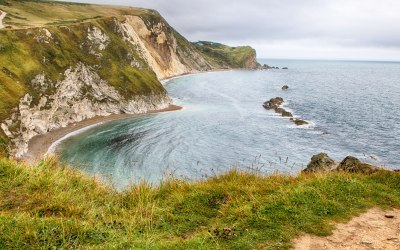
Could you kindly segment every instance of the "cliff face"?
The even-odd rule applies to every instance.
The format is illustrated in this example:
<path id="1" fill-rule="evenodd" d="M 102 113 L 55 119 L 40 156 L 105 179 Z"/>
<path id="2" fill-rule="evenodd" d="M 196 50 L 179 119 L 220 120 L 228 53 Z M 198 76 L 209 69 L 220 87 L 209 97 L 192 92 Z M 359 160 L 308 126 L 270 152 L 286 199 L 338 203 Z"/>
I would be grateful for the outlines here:
<path id="1" fill-rule="evenodd" d="M 82 13 L 102 13 L 108 7 L 112 16 L 88 18 L 78 21 L 61 21 L 44 24 L 39 27 L 29 28 L 24 23 L 17 25 L 12 18 L 32 23 L 45 21 L 28 15 L 27 20 L 17 14 L 24 13 L 26 2 L 6 1 L 7 5 L 2 6 L 0 1 L 0 9 L 5 8 L 11 19 L 3 21 L 8 28 L 0 30 L 0 118 L 2 133 L 0 140 L 3 152 L 8 151 L 13 157 L 21 157 L 26 153 L 29 140 L 35 136 L 65 126 L 72 123 L 97 116 L 105 116 L 110 114 L 127 113 L 134 114 L 167 107 L 170 103 L 170 98 L 159 80 L 181 74 L 211 70 L 222 66 L 214 63 L 213 55 L 200 50 L 180 35 L 155 11 L 130 8 L 84 5 L 78 6 L 88 11 Z M 72 15 L 78 11 L 75 4 L 35 2 L 30 2 L 28 8 L 40 8 L 41 4 L 58 11 L 60 7 L 73 9 Z M 247 62 L 239 67 L 254 68 L 255 55 L 247 58 Z M 227 62 L 223 67 L 239 68 L 237 64 Z"/>

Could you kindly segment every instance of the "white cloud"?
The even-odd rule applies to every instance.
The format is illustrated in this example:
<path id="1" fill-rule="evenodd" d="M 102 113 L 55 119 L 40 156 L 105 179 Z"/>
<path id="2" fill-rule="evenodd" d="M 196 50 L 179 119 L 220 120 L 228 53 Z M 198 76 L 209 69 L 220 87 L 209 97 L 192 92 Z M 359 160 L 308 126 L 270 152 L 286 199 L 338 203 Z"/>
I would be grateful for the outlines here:
<path id="1" fill-rule="evenodd" d="M 400 60 L 400 34 L 398 26 L 400 22 L 400 1 L 396 0 L 283 0 L 170 0 L 81 0 L 87 2 L 116 4 L 145 7 L 158 10 L 173 26 L 190 40 L 208 40 L 226 43 L 234 45 L 249 44 L 256 48 L 260 57 L 277 57 L 332 58 Z"/>

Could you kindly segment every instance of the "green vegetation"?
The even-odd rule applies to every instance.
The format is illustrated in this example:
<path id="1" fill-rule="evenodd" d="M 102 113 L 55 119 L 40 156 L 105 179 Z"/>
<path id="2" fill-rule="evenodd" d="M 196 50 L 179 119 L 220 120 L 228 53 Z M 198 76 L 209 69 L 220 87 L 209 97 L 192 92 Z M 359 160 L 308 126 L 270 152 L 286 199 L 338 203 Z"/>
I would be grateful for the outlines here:
<path id="1" fill-rule="evenodd" d="M 16 0 L 0 0 L 0 9 L 8 13 L 8 14 L 4 22 L 5 27 L 9 25 L 13 28 L 19 28 L 36 27 L 50 25 L 69 24 L 85 22 L 102 17 L 117 17 L 128 14 L 133 15 L 140 15 L 148 12 L 148 10 L 139 8 L 133 8 L 117 6 L 106 6 L 89 4 L 54 1 L 24 0 L 22 1 Z M 16 27 L 15 23 L 19 23 Z"/>
<path id="2" fill-rule="evenodd" d="M 34 167 L 25 166 L 3 159 L 0 163 L 0 249 L 51 249 L 55 248 L 118 249 L 288 249 L 294 238 L 304 233 L 327 235 L 332 231 L 332 222 L 343 222 L 371 207 L 377 206 L 387 208 L 400 206 L 400 174 L 392 172 L 379 172 L 372 175 L 363 175 L 340 172 L 321 174 L 302 175 L 295 177 L 277 175 L 265 177 L 234 171 L 207 180 L 190 183 L 172 179 L 164 182 L 157 186 L 151 186 L 145 183 L 133 186 L 124 192 L 117 192 L 113 189 L 66 167 L 59 166 L 54 160 L 47 160 Z M 233 230 L 223 231 L 227 226 Z M 213 229 L 220 229 L 218 233 Z"/>
<path id="3" fill-rule="evenodd" d="M 327 235 L 332 231 L 332 222 L 344 221 L 355 215 L 375 206 L 387 208 L 400 206 L 400 173 L 381 171 L 368 175 L 335 172 L 320 174 L 303 174 L 297 177 L 275 175 L 267 177 L 233 170 L 223 175 L 200 181 L 189 183 L 174 179 L 166 180 L 157 186 L 141 183 L 120 192 L 78 172 L 49 159 L 36 166 L 30 166 L 4 159 L 7 154 L 8 142 L 0 131 L 0 249 L 57 249 L 61 248 L 108 249 L 266 249 L 288 249 L 294 238 L 304 233 Z M 177 53 L 185 64 L 196 69 L 209 69 L 209 65 L 197 57 L 197 50 L 215 68 L 256 68 L 255 51 L 249 47 L 231 47 L 216 43 L 206 42 L 190 43 L 165 22 L 156 11 L 133 8 L 32 0 L 27 1 L 0 0 L 0 9 L 8 13 L 4 24 L 11 27 L 0 31 L 0 121 L 6 119 L 17 106 L 21 97 L 30 92 L 36 103 L 43 92 L 30 83 L 36 75 L 44 73 L 48 81 L 55 82 L 64 78 L 63 71 L 81 62 L 94 68 L 98 74 L 127 98 L 137 95 L 148 95 L 165 92 L 155 74 L 141 57 L 136 47 L 125 41 L 116 31 L 115 18 L 121 19 L 126 14 L 141 16 L 149 28 L 161 22 L 165 24 L 168 38 L 175 37 L 177 44 Z M 87 40 L 88 31 L 95 26 L 109 37 L 108 46 L 102 52 Z M 53 84 L 44 93 L 50 96 L 55 90 Z M 138 68 L 130 66 L 133 61 L 138 64 Z M 51 39 L 43 28 L 50 30 Z"/>
<path id="4" fill-rule="evenodd" d="M 204 41 L 200 41 L 193 44 L 210 63 L 216 68 L 253 68 L 257 66 L 255 61 L 256 55 L 256 51 L 249 46 L 229 47 L 229 46 L 217 43 Z"/>
<path id="5" fill-rule="evenodd" d="M 40 28 L 29 29 L 5 30 L 0 31 L 0 121 L 9 117 L 13 110 L 18 104 L 21 97 L 28 93 L 32 95 L 36 104 L 39 100 L 42 91 L 34 87 L 31 82 L 36 75 L 45 73 L 46 79 L 54 83 L 64 78 L 63 72 L 80 62 L 95 68 L 99 75 L 118 90 L 120 94 L 128 99 L 135 95 L 148 95 L 166 92 L 153 71 L 148 67 L 146 62 L 139 56 L 136 48 L 124 40 L 115 33 L 115 22 L 110 18 L 95 19 L 88 23 L 83 23 L 69 27 L 61 26 L 46 27 L 51 33 L 51 38 L 46 37 L 46 31 Z M 104 51 L 100 51 L 89 43 L 87 37 L 88 29 L 95 26 L 103 31 L 110 39 L 107 47 Z M 139 70 L 129 65 L 134 60 L 144 66 Z M 5 156 L 7 151 L 0 147 L 1 155 Z M 56 89 L 48 89 L 47 95 L 52 94 Z M 0 140 L 6 141 L 5 136 L 0 134 Z M 94 54 L 101 52 L 103 56 L 99 57 Z"/>
<path id="6" fill-rule="evenodd" d="M 257 68 L 254 49 L 247 47 L 232 48 L 224 45 L 209 42 L 197 43 L 192 44 L 172 28 L 157 11 L 138 8 L 72 3 L 53 1 L 27 0 L 20 1 L 12 0 L 0 0 L 0 9 L 8 13 L 4 21 L 5 29 L 0 30 L 0 121 L 7 119 L 15 112 L 21 98 L 28 92 L 33 98 L 33 105 L 38 104 L 41 95 L 51 95 L 56 91 L 54 83 L 65 78 L 63 74 L 67 69 L 81 63 L 91 67 L 99 74 L 101 78 L 117 89 L 121 95 L 129 99 L 138 95 L 152 95 L 166 92 L 153 71 L 142 57 L 140 49 L 136 46 L 125 40 L 116 25 L 116 20 L 123 21 L 126 15 L 140 16 L 149 30 L 153 30 L 153 26 L 161 24 L 168 41 L 165 45 L 160 47 L 157 43 L 157 34 L 153 32 L 150 36 L 142 38 L 160 55 L 161 60 L 157 61 L 161 68 L 168 68 L 172 46 L 176 41 L 176 53 L 183 64 L 190 70 L 209 70 L 213 68 Z M 105 50 L 101 51 L 88 40 L 88 33 L 94 27 L 100 29 L 109 39 Z M 52 83 L 50 88 L 44 90 L 33 86 L 32 81 L 38 74 L 44 74 L 47 82 Z M 8 140 L 1 129 L 0 134 L 0 156 L 7 156 Z M 19 124 L 15 124 L 11 129 L 17 130 Z"/>

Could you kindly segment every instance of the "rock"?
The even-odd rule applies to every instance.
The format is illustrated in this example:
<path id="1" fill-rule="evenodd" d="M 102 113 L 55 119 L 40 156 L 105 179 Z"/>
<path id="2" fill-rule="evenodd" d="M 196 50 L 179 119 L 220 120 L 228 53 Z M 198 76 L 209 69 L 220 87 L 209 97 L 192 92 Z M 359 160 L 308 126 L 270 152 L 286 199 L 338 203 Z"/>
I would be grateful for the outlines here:
<path id="1" fill-rule="evenodd" d="M 287 70 L 288 68 L 287 67 L 283 67 L 282 69 Z"/>
<path id="2" fill-rule="evenodd" d="M 385 217 L 388 218 L 393 218 L 396 217 L 392 214 L 385 214 Z"/>
<path id="3" fill-rule="evenodd" d="M 296 119 L 291 118 L 290 120 L 294 122 L 296 124 L 294 125 L 300 126 L 309 124 L 308 122 L 301 119 L 296 118 Z"/>
<path id="4" fill-rule="evenodd" d="M 135 114 L 144 113 L 151 110 L 162 109 L 168 107 L 171 101 L 167 94 L 163 94 L 147 96 L 135 96 L 128 99 L 121 95 L 114 87 L 110 85 L 98 75 L 95 68 L 79 62 L 75 67 L 71 67 L 64 72 L 64 78 L 56 82 L 52 82 L 43 75 L 38 75 L 32 80 L 31 85 L 45 94 L 48 89 L 54 88 L 55 92 L 50 95 L 41 97 L 36 104 L 29 93 L 22 97 L 18 106 L 17 112 L 12 114 L 11 122 L 3 122 L 0 126 L 11 140 L 13 147 L 10 152 L 13 157 L 20 158 L 27 152 L 29 140 L 35 136 L 86 119 L 92 118 L 96 116 L 107 116 L 111 114 L 118 114 L 122 113 Z M 19 127 L 15 128 L 15 124 L 19 124 Z"/>
<path id="5" fill-rule="evenodd" d="M 337 165 L 337 162 L 336 162 L 332 159 L 325 153 L 318 153 L 320 154 L 315 155 L 312 157 L 310 162 L 307 166 L 306 169 L 303 170 L 304 173 L 308 173 L 326 171 L 330 171 L 334 170 Z"/>
<path id="6" fill-rule="evenodd" d="M 279 97 L 275 97 L 277 98 L 272 98 L 268 101 L 264 102 L 263 106 L 264 108 L 269 110 L 270 109 L 276 109 L 284 102 L 283 98 Z"/>
<path id="7" fill-rule="evenodd" d="M 348 172 L 355 173 L 372 174 L 381 170 L 383 170 L 381 168 L 365 163 L 361 162 L 360 160 L 356 158 L 351 156 L 347 156 L 339 165 L 337 169 L 339 171 L 344 171 Z"/>
<path id="8" fill-rule="evenodd" d="M 270 67 L 269 65 L 265 64 L 263 65 L 259 65 L 258 69 L 262 70 L 266 70 L 274 68 L 275 67 Z"/>
<path id="9" fill-rule="evenodd" d="M 276 107 L 275 112 L 281 114 L 283 118 L 284 117 L 293 117 L 292 113 L 285 110 L 286 109 L 281 108 L 277 108 Z"/>
<path id="10" fill-rule="evenodd" d="M 286 90 L 290 88 L 289 87 L 288 85 L 284 85 L 283 87 L 282 85 L 282 90 Z"/>

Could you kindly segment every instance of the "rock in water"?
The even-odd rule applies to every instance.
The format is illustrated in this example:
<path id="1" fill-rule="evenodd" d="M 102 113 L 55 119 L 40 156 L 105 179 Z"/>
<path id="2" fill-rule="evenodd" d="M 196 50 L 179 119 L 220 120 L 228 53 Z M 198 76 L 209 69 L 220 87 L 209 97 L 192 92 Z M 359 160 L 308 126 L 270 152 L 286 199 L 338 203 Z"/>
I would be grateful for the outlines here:
<path id="1" fill-rule="evenodd" d="M 281 114 L 283 118 L 284 117 L 293 117 L 292 113 L 285 110 L 282 110 Z"/>
<path id="2" fill-rule="evenodd" d="M 287 70 L 288 68 L 289 67 L 284 67 L 281 69 Z"/>
<path id="3" fill-rule="evenodd" d="M 308 122 L 297 118 L 295 119 L 291 118 L 290 120 L 294 122 L 296 124 L 294 125 L 300 126 L 309 124 Z"/>
<path id="4" fill-rule="evenodd" d="M 381 168 L 365 163 L 362 162 L 358 159 L 352 156 L 347 156 L 339 165 L 337 169 L 340 171 L 344 171 L 353 173 L 357 173 L 370 174 L 383 170 Z"/>
<path id="5" fill-rule="evenodd" d="M 289 88 L 289 86 L 288 85 L 284 85 L 283 87 L 282 85 L 282 90 L 288 90 Z"/>
<path id="6" fill-rule="evenodd" d="M 283 98 L 279 97 L 275 97 L 277 98 L 272 98 L 268 101 L 264 102 L 263 106 L 264 108 L 269 110 L 270 109 L 276 109 L 284 102 Z"/>
<path id="7" fill-rule="evenodd" d="M 334 170 L 337 165 L 337 162 L 336 162 L 332 159 L 325 153 L 318 153 L 320 154 L 315 155 L 312 157 L 310 162 L 307 166 L 306 169 L 303 170 L 304 173 L 308 173 L 326 171 L 330 171 Z"/>

